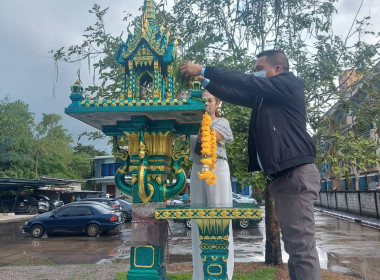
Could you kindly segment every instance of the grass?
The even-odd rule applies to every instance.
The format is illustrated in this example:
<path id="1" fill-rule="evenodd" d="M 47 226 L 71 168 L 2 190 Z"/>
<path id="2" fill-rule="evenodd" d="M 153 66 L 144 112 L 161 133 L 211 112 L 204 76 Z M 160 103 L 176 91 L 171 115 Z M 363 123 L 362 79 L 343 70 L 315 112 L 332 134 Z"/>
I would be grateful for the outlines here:
<path id="1" fill-rule="evenodd" d="M 263 268 L 259 268 L 254 271 L 253 272 L 248 274 L 242 273 L 234 273 L 233 278 L 233 280 L 274 280 L 277 269 L 274 267 L 267 267 Z M 182 274 L 174 273 L 170 273 L 167 275 L 169 280 L 191 280 L 192 278 L 192 274 L 190 273 L 180 273 Z M 117 274 L 115 280 L 125 280 L 127 275 L 127 272 L 122 272 Z"/>
<path id="2" fill-rule="evenodd" d="M 125 280 L 128 272 L 121 272 L 117 274 L 115 278 L 115 280 Z"/>

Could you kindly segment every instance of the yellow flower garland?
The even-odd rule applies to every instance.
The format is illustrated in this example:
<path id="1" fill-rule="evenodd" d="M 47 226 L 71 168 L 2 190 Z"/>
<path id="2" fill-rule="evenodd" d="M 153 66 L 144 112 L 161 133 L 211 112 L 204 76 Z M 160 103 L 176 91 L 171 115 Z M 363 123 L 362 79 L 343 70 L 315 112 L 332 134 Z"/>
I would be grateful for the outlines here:
<path id="1" fill-rule="evenodd" d="M 211 122 L 212 124 L 211 116 L 206 112 L 203 116 L 201 124 L 201 142 L 202 142 L 201 146 L 202 148 L 201 153 L 203 157 L 201 161 L 203 164 L 202 172 L 198 172 L 198 175 L 201 180 L 205 180 L 208 185 L 216 184 L 216 180 L 217 176 L 215 174 L 215 163 L 217 159 L 217 153 L 216 132 L 211 129 Z"/>

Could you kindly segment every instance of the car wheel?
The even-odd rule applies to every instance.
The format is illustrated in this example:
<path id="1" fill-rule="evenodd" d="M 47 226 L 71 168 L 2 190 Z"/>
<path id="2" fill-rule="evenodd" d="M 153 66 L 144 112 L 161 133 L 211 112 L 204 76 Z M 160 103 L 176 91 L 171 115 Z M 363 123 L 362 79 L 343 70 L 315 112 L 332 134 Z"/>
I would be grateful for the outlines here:
<path id="1" fill-rule="evenodd" d="M 55 209 L 55 207 L 54 206 L 49 204 L 49 208 L 48 211 L 51 211 Z"/>
<path id="2" fill-rule="evenodd" d="M 96 224 L 91 224 L 87 226 L 86 230 L 86 234 L 90 237 L 95 237 L 99 234 L 100 230 L 98 225 Z"/>
<path id="3" fill-rule="evenodd" d="M 38 208 L 35 206 L 30 206 L 28 213 L 34 215 L 36 215 L 38 212 Z"/>
<path id="4" fill-rule="evenodd" d="M 31 228 L 31 235 L 35 238 L 41 238 L 43 236 L 44 232 L 44 228 L 40 225 L 36 225 Z"/>
<path id="5" fill-rule="evenodd" d="M 185 221 L 185 225 L 187 228 L 191 228 L 192 226 L 191 219 L 186 219 Z"/>
<path id="6" fill-rule="evenodd" d="M 249 220 L 240 219 L 238 223 L 240 228 L 244 229 L 248 228 L 249 224 Z"/>

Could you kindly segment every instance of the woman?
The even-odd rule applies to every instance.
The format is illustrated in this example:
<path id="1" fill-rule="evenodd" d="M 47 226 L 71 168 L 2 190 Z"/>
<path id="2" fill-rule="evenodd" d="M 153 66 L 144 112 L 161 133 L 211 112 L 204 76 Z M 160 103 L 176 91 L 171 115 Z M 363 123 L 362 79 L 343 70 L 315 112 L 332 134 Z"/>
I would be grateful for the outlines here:
<path id="1" fill-rule="evenodd" d="M 197 173 L 202 171 L 203 163 L 199 162 L 202 158 L 200 151 L 201 134 L 191 135 L 190 139 L 191 149 L 190 159 L 193 163 L 190 180 L 191 194 L 191 203 L 192 207 L 200 206 L 215 207 L 232 207 L 232 192 L 229 168 L 227 160 L 227 156 L 225 147 L 225 143 L 229 143 L 233 142 L 233 136 L 227 119 L 219 117 L 218 108 L 220 104 L 220 100 L 212 95 L 207 90 L 203 90 L 202 96 L 207 98 L 206 109 L 208 109 L 212 120 L 211 128 L 216 131 L 217 147 L 217 159 L 215 171 L 217 178 L 216 185 L 210 185 L 206 184 L 205 180 L 200 180 Z M 199 280 L 204 279 L 203 266 L 201 259 L 201 253 L 198 227 L 195 221 L 192 220 L 191 234 L 192 238 L 193 274 L 193 280 Z M 234 253 L 232 225 L 230 221 L 229 246 L 229 252 L 227 264 L 227 271 L 228 279 L 232 279 L 234 264 Z"/>

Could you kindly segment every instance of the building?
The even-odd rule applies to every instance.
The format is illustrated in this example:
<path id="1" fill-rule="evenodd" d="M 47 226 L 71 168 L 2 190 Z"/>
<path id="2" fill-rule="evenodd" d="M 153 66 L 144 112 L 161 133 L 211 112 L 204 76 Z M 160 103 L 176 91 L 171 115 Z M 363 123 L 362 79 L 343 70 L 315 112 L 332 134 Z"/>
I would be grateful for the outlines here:
<path id="1" fill-rule="evenodd" d="M 364 191 L 369 190 L 375 190 L 380 184 L 380 166 L 368 166 L 365 170 L 361 170 L 355 167 L 350 167 L 350 176 L 348 185 L 345 178 L 331 178 L 331 174 L 332 168 L 330 162 L 325 162 L 321 169 L 321 190 L 360 190 Z M 371 71 L 360 72 L 353 70 L 346 71 L 339 80 L 341 85 L 340 87 L 347 100 L 349 99 L 354 100 L 358 106 L 368 98 L 374 98 L 364 96 L 361 89 L 364 84 L 359 81 L 364 78 L 372 82 L 377 88 L 377 92 L 380 92 L 380 81 L 379 77 L 380 63 L 379 61 Z M 345 104 L 338 102 L 325 114 L 324 118 L 329 120 L 329 125 L 335 125 L 339 123 L 343 134 L 350 132 L 356 124 L 356 119 L 355 110 L 346 107 Z M 377 132 L 376 124 L 371 123 L 362 135 L 367 138 L 371 138 L 378 142 L 379 144 L 380 138 Z M 319 146 L 328 154 L 330 143 L 324 142 Z M 380 154 L 380 148 L 374 151 L 379 157 Z M 376 116 L 380 118 L 380 114 Z"/>
<path id="2" fill-rule="evenodd" d="M 10 178 L 0 178 L 0 203 L 2 194 L 11 192 L 17 195 L 22 194 L 26 194 L 30 193 L 33 194 L 44 195 L 52 199 L 58 200 L 62 200 L 66 204 L 74 201 L 77 196 L 83 197 L 83 198 L 90 194 L 98 193 L 95 191 L 82 190 L 81 185 L 86 180 L 67 179 L 48 177 L 45 176 L 34 179 Z"/>
<path id="3" fill-rule="evenodd" d="M 104 194 L 108 194 L 112 197 L 117 197 L 123 194 L 116 188 L 115 181 L 115 174 L 117 170 L 120 166 L 120 163 L 116 163 L 112 155 L 108 155 L 106 156 L 97 156 L 91 159 L 93 162 L 93 176 L 92 180 L 95 182 L 95 190 L 100 191 Z"/>

